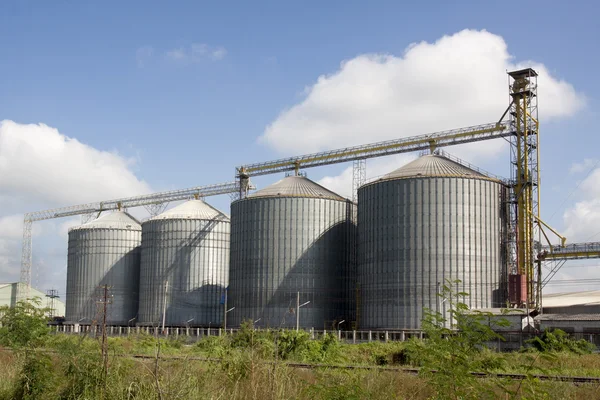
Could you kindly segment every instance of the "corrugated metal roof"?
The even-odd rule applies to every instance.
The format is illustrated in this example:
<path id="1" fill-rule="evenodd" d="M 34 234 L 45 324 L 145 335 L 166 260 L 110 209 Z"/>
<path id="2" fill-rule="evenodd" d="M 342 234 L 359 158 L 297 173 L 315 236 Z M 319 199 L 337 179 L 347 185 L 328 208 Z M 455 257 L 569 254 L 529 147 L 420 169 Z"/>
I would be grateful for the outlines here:
<path id="1" fill-rule="evenodd" d="M 152 218 L 150 220 L 182 219 L 190 219 L 211 220 L 220 217 L 224 220 L 229 221 L 229 217 L 215 208 L 200 200 L 190 200 L 164 212 L 159 215 Z"/>
<path id="2" fill-rule="evenodd" d="M 141 225 L 136 219 L 126 212 L 122 211 L 116 211 L 109 214 L 105 214 L 94 220 L 82 225 L 71 228 L 69 231 L 83 229 L 112 229 L 135 230 L 141 230 Z"/>
<path id="3" fill-rule="evenodd" d="M 495 180 L 443 156 L 442 155 L 425 155 L 413 161 L 382 177 L 381 180 L 387 180 L 411 178 L 426 177 L 455 177 L 474 178 L 490 180 Z"/>
<path id="4" fill-rule="evenodd" d="M 246 196 L 250 198 L 277 197 L 296 197 L 319 198 L 330 199 L 342 201 L 345 201 L 346 199 L 303 176 L 289 176 L 267 187 Z"/>
<path id="5" fill-rule="evenodd" d="M 537 321 L 600 321 L 600 314 L 542 314 L 533 318 Z"/>
<path id="6" fill-rule="evenodd" d="M 542 303 L 544 308 L 548 307 L 564 307 L 580 305 L 589 305 L 600 304 L 600 291 L 583 291 L 579 292 L 549 294 L 544 295 Z"/>

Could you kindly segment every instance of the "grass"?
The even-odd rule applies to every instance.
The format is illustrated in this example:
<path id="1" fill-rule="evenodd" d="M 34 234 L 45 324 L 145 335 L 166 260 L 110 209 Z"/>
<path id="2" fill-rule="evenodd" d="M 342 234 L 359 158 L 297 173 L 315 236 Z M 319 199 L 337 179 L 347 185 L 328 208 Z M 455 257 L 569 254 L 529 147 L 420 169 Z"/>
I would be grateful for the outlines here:
<path id="1" fill-rule="evenodd" d="M 415 399 L 446 398 L 446 393 L 436 393 L 425 377 L 381 370 L 345 370 L 329 368 L 305 369 L 286 367 L 285 362 L 306 362 L 333 365 L 399 366 L 405 343 L 395 342 L 385 343 L 343 344 L 332 338 L 316 341 L 307 340 L 302 334 L 246 331 L 235 336 L 205 338 L 196 343 L 170 339 L 160 341 L 161 360 L 132 358 L 127 355 L 155 356 L 157 348 L 156 337 L 142 335 L 109 339 L 109 366 L 107 384 L 104 391 L 99 343 L 94 339 L 64 335 L 50 336 L 40 351 L 49 354 L 52 366 L 48 374 L 41 374 L 23 391 L 23 372 L 32 370 L 31 360 L 43 355 L 35 352 L 0 350 L 0 400 L 24 398 L 16 395 L 41 387 L 44 393 L 28 398 L 69 399 L 310 399 Z M 506 372 L 580 376 L 600 376 L 600 354 L 579 355 L 571 353 L 555 353 L 550 356 L 534 352 L 509 353 L 501 354 L 484 350 L 478 354 L 495 372 Z M 592 385 L 577 385 L 561 382 L 539 382 L 532 378 L 522 382 L 483 380 L 492 387 L 498 398 L 505 398 L 501 384 L 514 390 L 519 386 L 519 395 L 513 398 L 600 399 L 600 389 Z M 193 361 L 194 357 L 221 358 L 221 362 Z"/>

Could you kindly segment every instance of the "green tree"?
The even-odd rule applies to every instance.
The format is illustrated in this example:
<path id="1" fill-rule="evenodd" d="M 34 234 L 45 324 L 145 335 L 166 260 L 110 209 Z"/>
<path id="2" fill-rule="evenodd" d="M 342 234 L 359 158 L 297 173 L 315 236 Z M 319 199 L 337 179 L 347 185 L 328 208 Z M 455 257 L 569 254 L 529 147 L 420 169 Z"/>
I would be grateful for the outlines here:
<path id="1" fill-rule="evenodd" d="M 462 292 L 453 292 L 452 287 L 461 281 L 447 281 L 440 294 L 449 304 L 451 318 L 447 319 L 440 313 L 426 310 L 425 317 L 422 322 L 422 329 L 426 335 L 424 340 L 413 339 L 408 343 L 407 352 L 411 361 L 421 366 L 421 375 L 425 377 L 436 392 L 437 398 L 442 399 L 470 399 L 491 398 L 495 397 L 495 388 L 486 382 L 475 377 L 472 372 L 489 372 L 493 369 L 499 367 L 498 363 L 490 362 L 489 356 L 494 354 L 486 351 L 486 342 L 504 340 L 492 328 L 496 326 L 505 326 L 509 323 L 505 319 L 496 320 L 491 324 L 493 314 L 469 309 L 464 300 L 469 294 Z"/>
<path id="2" fill-rule="evenodd" d="M 14 348 L 33 347 L 37 347 L 42 344 L 49 333 L 48 320 L 48 315 L 49 309 L 41 307 L 41 301 L 38 297 L 22 301 L 18 301 L 14 307 L 6 306 L 0 307 L 0 344 L 6 346 Z"/>

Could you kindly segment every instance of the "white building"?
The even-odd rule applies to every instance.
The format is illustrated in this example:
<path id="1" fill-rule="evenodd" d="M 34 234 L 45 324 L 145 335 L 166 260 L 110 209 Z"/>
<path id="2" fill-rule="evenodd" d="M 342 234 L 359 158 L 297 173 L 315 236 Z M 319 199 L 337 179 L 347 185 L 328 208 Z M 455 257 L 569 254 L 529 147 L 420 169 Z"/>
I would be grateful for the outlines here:
<path id="1" fill-rule="evenodd" d="M 49 297 L 44 293 L 32 287 L 29 293 L 29 298 L 39 298 L 40 302 L 40 307 L 46 308 L 51 308 L 53 316 L 65 316 L 65 303 L 58 298 L 53 299 Z M 24 288 L 25 285 L 21 283 L 0 283 L 0 306 L 14 306 L 17 301 L 17 294 L 19 287 Z"/>

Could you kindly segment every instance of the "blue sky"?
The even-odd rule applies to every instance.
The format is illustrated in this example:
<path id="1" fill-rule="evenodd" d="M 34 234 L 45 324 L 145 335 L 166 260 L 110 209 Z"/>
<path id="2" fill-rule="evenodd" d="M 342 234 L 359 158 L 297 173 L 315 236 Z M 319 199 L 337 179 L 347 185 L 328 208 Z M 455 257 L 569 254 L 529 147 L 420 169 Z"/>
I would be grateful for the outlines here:
<path id="1" fill-rule="evenodd" d="M 594 165 L 593 161 L 580 174 L 569 172 L 574 163 L 598 159 L 598 101 L 600 94 L 600 80 L 594 73 L 598 68 L 598 6 L 590 1 L 559 1 L 501 2 L 387 2 L 383 1 L 279 2 L 168 2 L 134 1 L 123 2 L 9 1 L 0 2 L 0 119 L 23 124 L 43 123 L 99 151 L 116 152 L 129 161 L 127 169 L 154 191 L 229 181 L 233 178 L 235 165 L 290 155 L 280 147 L 257 140 L 285 110 L 303 102 L 320 75 L 336 74 L 342 62 L 367 53 L 390 54 L 401 58 L 410 43 L 435 42 L 445 35 L 452 35 L 464 29 L 485 30 L 502 38 L 515 62 L 531 60 L 543 64 L 555 79 L 569 82 L 586 104 L 570 115 L 542 123 L 543 207 L 554 226 L 566 229 L 562 214 L 579 200 L 597 201 L 576 187 Z M 43 195 L 31 202 L 13 200 L 0 217 L 32 211 L 29 207 L 65 206 L 69 197 L 50 202 Z M 508 175 L 508 152 L 500 156 L 470 160 L 497 174 Z M 40 243 L 53 255 L 43 260 L 50 269 L 61 263 L 64 248 L 49 239 Z M 346 165 L 307 171 L 311 178 L 318 179 L 343 173 Z M 227 212 L 229 197 L 223 196 L 208 201 Z M 261 187 L 280 177 L 269 177 L 256 180 Z M 74 195 L 72 204 L 88 198 Z M 489 122 L 475 118 L 467 125 Z M 179 51 L 184 60 L 173 57 Z M 372 141 L 366 133 L 363 142 Z"/>

